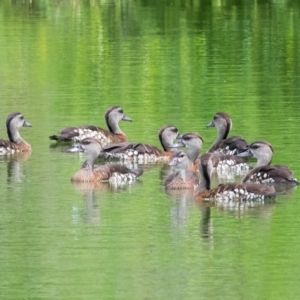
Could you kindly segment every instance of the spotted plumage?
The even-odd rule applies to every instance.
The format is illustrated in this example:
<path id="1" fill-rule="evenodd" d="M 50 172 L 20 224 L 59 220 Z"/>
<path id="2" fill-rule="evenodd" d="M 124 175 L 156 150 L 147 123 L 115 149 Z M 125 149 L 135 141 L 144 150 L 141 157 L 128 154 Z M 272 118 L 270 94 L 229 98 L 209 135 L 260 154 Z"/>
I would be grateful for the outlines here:
<path id="1" fill-rule="evenodd" d="M 199 179 L 196 173 L 190 170 L 189 170 L 191 162 L 190 161 L 186 153 L 182 151 L 175 151 L 173 157 L 172 161 L 168 164 L 175 167 L 175 172 L 169 176 L 167 178 L 165 181 L 164 186 L 166 190 L 183 189 L 190 189 L 194 190 L 198 185 L 199 183 Z"/>
<path id="2" fill-rule="evenodd" d="M 59 135 L 55 135 L 49 136 L 50 140 L 65 141 L 70 141 L 79 142 L 86 138 L 94 138 L 98 140 L 101 144 L 103 146 L 114 143 L 121 143 L 127 141 L 127 137 L 121 130 L 119 126 L 119 121 L 133 121 L 125 115 L 122 109 L 118 106 L 113 106 L 108 108 L 105 114 L 105 119 L 108 129 L 108 130 L 101 128 L 96 126 L 90 125 L 75 127 L 71 127 L 65 128 L 59 131 Z"/>
<path id="3" fill-rule="evenodd" d="M 216 127 L 218 131 L 218 135 L 216 139 L 208 151 L 212 153 L 217 152 L 217 153 L 235 155 L 240 152 L 244 151 L 248 147 L 248 143 L 240 136 L 235 136 L 228 138 L 227 137 L 232 127 L 232 121 L 228 114 L 220 112 L 215 114 L 212 122 L 206 125 L 208 127 Z"/>
<path id="4" fill-rule="evenodd" d="M 117 164 L 113 164 L 97 166 L 93 164 L 101 152 L 101 146 L 99 142 L 95 139 L 91 138 L 86 138 L 78 144 L 73 148 L 69 149 L 69 152 L 85 152 L 87 157 L 80 170 L 73 176 L 71 180 L 77 182 L 109 182 L 115 184 L 120 184 L 131 183 L 135 181 L 138 177 L 142 175 L 143 171 L 140 169 L 135 169 L 137 170 L 130 169 L 125 166 Z"/>
<path id="5" fill-rule="evenodd" d="M 201 181 L 196 193 L 196 200 L 207 200 L 228 205 L 235 205 L 236 202 L 241 202 L 250 203 L 256 201 L 263 202 L 265 199 L 275 197 L 276 193 L 273 187 L 266 186 L 252 183 L 235 183 L 221 184 L 212 190 L 210 187 L 210 179 L 213 167 L 212 160 L 211 161 L 212 153 L 207 153 L 201 156 L 201 161 L 199 166 L 199 170 L 201 175 Z"/>
<path id="6" fill-rule="evenodd" d="M 7 117 L 6 124 L 7 132 L 9 140 L 0 139 L 0 155 L 11 155 L 22 152 L 31 152 L 32 149 L 30 144 L 25 141 L 20 135 L 19 130 L 22 126 L 27 127 L 31 127 L 30 123 L 26 121 L 21 113 L 16 112 L 11 114 Z"/>
<path id="7" fill-rule="evenodd" d="M 240 156 L 252 156 L 256 158 L 257 162 L 254 168 L 243 178 L 242 182 L 251 182 L 271 185 L 275 184 L 298 185 L 299 183 L 296 178 L 293 177 L 293 173 L 287 166 L 283 165 L 278 165 L 270 166 L 273 156 L 274 150 L 271 144 L 265 141 L 257 141 L 252 143 L 247 150 L 237 155 Z"/>
<path id="8" fill-rule="evenodd" d="M 218 175 L 224 174 L 228 174 L 230 172 L 234 172 L 235 175 L 245 174 L 246 171 L 249 170 L 249 166 L 243 158 L 232 155 L 225 154 L 213 153 L 212 158 L 213 166 L 218 173 Z M 198 170 L 199 166 L 200 156 L 201 148 L 202 150 L 203 141 L 202 137 L 197 133 L 192 132 L 184 134 L 178 142 L 172 145 L 172 147 L 187 147 L 188 149 L 187 154 L 189 158 L 195 165 L 195 170 Z"/>
<path id="9" fill-rule="evenodd" d="M 214 171 L 216 171 L 218 178 L 221 179 L 231 180 L 232 179 L 236 176 L 242 176 L 246 174 L 249 170 L 251 168 L 249 164 L 242 158 L 235 155 L 223 154 L 213 153 L 212 160 L 214 168 Z"/>
<path id="10" fill-rule="evenodd" d="M 123 160 L 128 160 L 139 163 L 167 162 L 171 160 L 173 156 L 173 149 L 170 148 L 170 146 L 176 138 L 180 138 L 181 136 L 178 130 L 175 126 L 168 125 L 162 127 L 159 131 L 158 136 L 163 149 L 162 150 L 152 145 L 141 143 L 137 143 L 131 142 L 115 144 L 109 145 L 103 148 L 101 155 L 107 158 L 117 158 Z"/>

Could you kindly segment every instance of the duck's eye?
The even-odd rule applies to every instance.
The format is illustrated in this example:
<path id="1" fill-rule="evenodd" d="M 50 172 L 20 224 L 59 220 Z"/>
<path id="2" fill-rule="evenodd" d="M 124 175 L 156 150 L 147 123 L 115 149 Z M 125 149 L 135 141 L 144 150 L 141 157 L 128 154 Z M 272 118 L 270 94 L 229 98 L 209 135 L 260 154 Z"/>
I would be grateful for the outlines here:
<path id="1" fill-rule="evenodd" d="M 258 145 L 252 145 L 251 148 L 252 149 L 256 150 L 257 149 L 261 146 Z"/>
<path id="2" fill-rule="evenodd" d="M 24 120 L 24 117 L 22 116 L 19 117 L 21 118 L 19 119 Z"/>
<path id="3" fill-rule="evenodd" d="M 83 141 L 82 144 L 85 145 L 89 145 L 90 143 L 90 141 Z"/>
<path id="4" fill-rule="evenodd" d="M 179 133 L 178 132 L 177 128 L 171 128 L 171 131 L 175 133 Z"/>
<path id="5" fill-rule="evenodd" d="M 183 139 L 187 141 L 191 139 L 193 137 L 189 136 L 184 136 Z"/>
<path id="6" fill-rule="evenodd" d="M 180 158 L 184 158 L 184 154 L 180 154 L 179 156 Z"/>
<path id="7" fill-rule="evenodd" d="M 123 114 L 123 110 L 121 109 L 120 108 L 119 113 Z"/>

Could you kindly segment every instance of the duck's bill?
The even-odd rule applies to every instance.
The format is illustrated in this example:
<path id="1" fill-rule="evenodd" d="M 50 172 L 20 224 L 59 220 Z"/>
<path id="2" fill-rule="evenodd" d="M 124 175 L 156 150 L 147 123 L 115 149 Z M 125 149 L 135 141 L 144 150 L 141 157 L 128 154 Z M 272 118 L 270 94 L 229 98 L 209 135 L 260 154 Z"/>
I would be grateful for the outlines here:
<path id="1" fill-rule="evenodd" d="M 241 157 L 249 157 L 254 155 L 252 154 L 250 149 L 248 149 L 244 151 L 237 154 L 236 155 L 236 156 Z"/>
<path id="2" fill-rule="evenodd" d="M 209 123 L 205 126 L 208 127 L 215 127 L 215 125 L 213 121 Z"/>
<path id="3" fill-rule="evenodd" d="M 123 121 L 127 121 L 132 122 L 132 119 L 125 115 L 124 115 L 122 119 Z"/>
<path id="4" fill-rule="evenodd" d="M 173 159 L 172 160 L 172 161 L 167 164 L 170 166 L 176 166 L 178 164 L 178 160 L 175 158 Z"/>
<path id="5" fill-rule="evenodd" d="M 26 121 L 24 121 L 23 126 L 24 127 L 32 127 L 31 123 L 30 123 Z"/>
<path id="6" fill-rule="evenodd" d="M 170 144 L 169 147 L 172 148 L 176 148 L 185 147 L 185 144 L 181 141 L 176 142 L 178 143 Z"/>

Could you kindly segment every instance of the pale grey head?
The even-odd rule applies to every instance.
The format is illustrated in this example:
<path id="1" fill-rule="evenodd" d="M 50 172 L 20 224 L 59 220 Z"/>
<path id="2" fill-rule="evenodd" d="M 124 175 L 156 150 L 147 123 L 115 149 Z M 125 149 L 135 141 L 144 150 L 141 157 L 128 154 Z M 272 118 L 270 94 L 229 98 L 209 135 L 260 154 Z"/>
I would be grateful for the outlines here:
<path id="1" fill-rule="evenodd" d="M 256 141 L 251 144 L 248 149 L 241 153 L 237 154 L 237 156 L 242 157 L 254 156 L 257 160 L 257 163 L 255 167 L 263 166 L 264 165 L 268 165 L 271 163 L 274 151 L 272 145 L 266 141 Z"/>
<path id="2" fill-rule="evenodd" d="M 132 119 L 125 115 L 122 108 L 118 106 L 113 106 L 109 108 L 108 108 L 105 114 L 105 119 L 110 132 L 117 133 L 122 133 L 122 132 L 119 127 L 118 124 L 121 120 L 126 121 L 132 121 Z"/>
<path id="3" fill-rule="evenodd" d="M 194 132 L 184 134 L 177 143 L 170 145 L 170 147 L 174 147 L 177 148 L 184 147 L 188 148 L 187 155 L 192 162 L 196 160 L 200 153 L 203 145 L 203 139 L 199 134 Z"/>
<path id="4" fill-rule="evenodd" d="M 27 122 L 22 114 L 18 112 L 16 112 L 9 115 L 8 116 L 6 121 L 7 133 L 10 141 L 16 143 L 17 143 L 23 140 L 22 139 L 20 136 L 19 132 L 19 128 L 24 127 L 31 127 L 32 125 L 28 122 Z"/>
<path id="5" fill-rule="evenodd" d="M 174 166 L 176 169 L 180 170 L 184 170 L 188 169 L 189 163 L 190 163 L 189 159 L 187 155 L 184 151 L 175 151 L 171 162 L 169 164 L 170 166 Z"/>

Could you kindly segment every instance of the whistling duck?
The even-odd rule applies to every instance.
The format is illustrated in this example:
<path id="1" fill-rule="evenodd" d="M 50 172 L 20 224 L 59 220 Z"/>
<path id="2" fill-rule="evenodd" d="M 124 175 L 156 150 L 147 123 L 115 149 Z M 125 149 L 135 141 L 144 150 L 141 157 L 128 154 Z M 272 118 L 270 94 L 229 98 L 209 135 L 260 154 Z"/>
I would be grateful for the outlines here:
<path id="1" fill-rule="evenodd" d="M 249 166 L 248 165 L 243 158 L 232 155 L 227 154 L 223 154 L 213 153 L 212 158 L 213 165 L 217 172 L 221 174 L 225 172 L 233 172 L 237 175 L 236 173 L 240 173 L 241 170 L 248 170 Z M 202 137 L 197 133 L 192 132 L 184 134 L 178 142 L 172 145 L 174 147 L 187 147 L 188 149 L 187 154 L 189 158 L 195 165 L 198 171 L 198 166 L 200 157 L 199 154 L 201 151 L 203 143 Z"/>
<path id="2" fill-rule="evenodd" d="M 181 136 L 178 130 L 175 126 L 170 125 L 166 125 L 161 128 L 158 133 L 158 136 L 163 149 L 163 151 L 152 145 L 141 143 L 129 142 L 117 144 L 108 145 L 104 147 L 100 155 L 106 158 L 116 158 L 124 160 L 129 160 L 135 162 L 141 163 L 160 162 L 168 162 L 172 159 L 174 150 L 170 146 L 176 138 L 180 138 Z"/>
<path id="3" fill-rule="evenodd" d="M 187 155 L 184 151 L 175 151 L 173 157 L 172 161 L 168 164 L 175 167 L 175 172 L 166 178 L 164 185 L 166 190 L 177 189 L 194 189 L 198 186 L 199 182 L 198 175 L 194 172 L 189 170 L 190 161 Z"/>
<path id="4" fill-rule="evenodd" d="M 86 152 L 86 159 L 81 168 L 71 179 L 74 182 L 98 182 L 96 181 L 115 183 L 130 183 L 136 180 L 144 172 L 140 169 L 134 170 L 118 164 L 111 164 L 98 166 L 94 166 L 94 162 L 98 157 L 100 153 L 102 148 L 98 140 L 91 138 L 86 138 L 79 143 L 75 147 L 68 150 L 70 152 Z"/>
<path id="5" fill-rule="evenodd" d="M 252 143 L 247 150 L 237 155 L 243 157 L 248 156 L 252 156 L 256 158 L 257 162 L 254 168 L 243 178 L 242 182 L 252 182 L 264 184 L 277 184 L 298 185 L 299 183 L 296 178 L 293 177 L 293 173 L 287 166 L 283 165 L 277 165 L 271 166 L 272 157 L 274 152 L 272 145 L 266 141 L 257 141 Z"/>
<path id="6" fill-rule="evenodd" d="M 6 124 L 7 132 L 9 140 L 9 141 L 2 139 L 0 139 L 0 155 L 8 155 L 23 152 L 31 152 L 32 149 L 30 144 L 25 141 L 20 135 L 19 130 L 19 128 L 23 126 L 26 127 L 31 127 L 32 125 L 24 119 L 23 115 L 20 113 L 16 112 L 11 114 L 7 117 Z"/>
<path id="7" fill-rule="evenodd" d="M 206 153 L 201 156 L 201 160 L 199 165 L 199 169 L 201 177 L 200 183 L 196 193 L 196 200 L 211 200 L 220 203 L 228 205 L 234 205 L 238 202 L 247 202 L 245 203 L 258 202 L 263 203 L 266 198 L 271 198 L 275 196 L 276 192 L 273 187 L 252 183 L 233 183 L 221 184 L 215 188 L 211 190 L 211 175 L 213 167 L 213 164 L 211 159 L 212 155 L 211 153 Z"/>
<path id="8" fill-rule="evenodd" d="M 127 141 L 127 137 L 121 130 L 119 126 L 119 121 L 132 121 L 132 119 L 125 115 L 121 107 L 117 106 L 113 106 L 108 108 L 105 114 L 105 119 L 107 126 L 109 130 L 104 129 L 96 126 L 90 125 L 75 127 L 71 127 L 65 128 L 59 131 L 59 136 L 55 135 L 49 136 L 50 140 L 65 141 L 70 141 L 79 142 L 86 138 L 90 137 L 97 139 L 103 147 L 108 144 L 125 142 Z"/>
<path id="9" fill-rule="evenodd" d="M 192 171 L 198 172 L 198 167 L 201 149 L 202 149 L 203 141 L 202 137 L 197 133 L 193 132 L 190 132 L 183 135 L 179 138 L 177 143 L 170 145 L 170 147 L 176 148 L 185 147 L 188 149 L 186 153 L 190 161 L 193 166 L 193 167 L 188 168 Z"/>
<path id="10" fill-rule="evenodd" d="M 228 114 L 222 112 L 218 112 L 213 116 L 213 121 L 206 125 L 206 127 L 216 127 L 218 131 L 218 134 L 216 139 L 210 148 L 207 152 L 215 152 L 223 154 L 229 154 L 234 155 L 247 149 L 248 143 L 244 139 L 239 136 L 235 136 L 228 138 L 227 137 L 232 127 L 232 121 Z"/>

